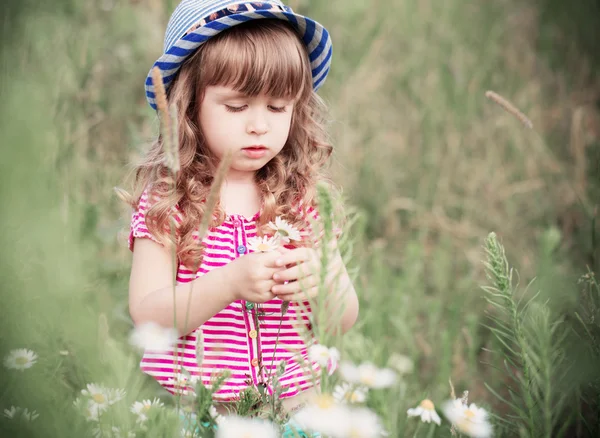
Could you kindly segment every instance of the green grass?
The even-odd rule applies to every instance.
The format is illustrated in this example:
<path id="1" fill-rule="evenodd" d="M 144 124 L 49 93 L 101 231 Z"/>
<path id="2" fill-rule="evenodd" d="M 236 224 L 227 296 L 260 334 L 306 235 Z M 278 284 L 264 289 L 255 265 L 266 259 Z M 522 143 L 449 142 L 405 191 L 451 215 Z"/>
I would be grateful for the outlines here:
<path id="1" fill-rule="evenodd" d="M 571 93 L 581 91 L 580 82 L 566 76 L 571 66 L 538 55 L 535 38 L 553 28 L 537 26 L 534 6 L 518 2 L 383 0 L 368 2 L 333 0 L 325 2 L 299 1 L 298 10 L 315 17 L 332 31 L 335 47 L 334 67 L 321 95 L 330 103 L 335 156 L 332 173 L 359 218 L 346 233 L 361 304 L 360 322 L 342 341 L 344 356 L 358 363 L 367 359 L 383 366 L 394 351 L 413 358 L 416 371 L 405 379 L 401 397 L 392 389 L 374 393 L 368 403 L 381 415 L 392 436 L 413 436 L 419 420 L 406 417 L 406 410 L 427 397 L 438 403 L 450 397 L 449 378 L 459 394 L 469 389 L 470 400 L 487 407 L 504 419 L 515 412 L 491 394 L 486 385 L 506 397 L 507 376 L 499 358 L 506 353 L 486 325 L 492 308 L 480 286 L 486 284 L 483 244 L 491 230 L 499 235 L 523 287 L 536 275 L 540 276 L 531 288 L 515 288 L 516 297 L 526 299 L 538 290 L 541 309 L 530 326 L 549 330 L 549 319 L 563 317 L 588 342 L 583 326 L 576 326 L 574 312 L 581 305 L 576 281 L 596 250 L 589 237 L 597 225 L 591 218 L 594 197 L 573 190 L 575 167 L 570 157 Z M 123 239 L 130 213 L 113 194 L 112 186 L 122 186 L 129 167 L 156 133 L 159 125 L 143 96 L 143 80 L 162 45 L 162 34 L 171 6 L 157 0 L 146 2 L 68 2 L 35 14 L 32 1 L 2 29 L 18 46 L 3 38 L 0 126 L 2 157 L 0 161 L 2 308 L 0 356 L 12 348 L 29 347 L 41 356 L 37 365 L 24 373 L 0 373 L 0 410 L 18 404 L 38 410 L 40 419 L 16 435 L 81 436 L 81 422 L 69 413 L 72 400 L 88 381 L 128 388 L 128 401 L 163 393 L 137 370 L 137 355 L 128 348 L 125 337 L 132 326 L 127 311 L 127 285 L 130 256 Z M 586 395 L 581 411 L 597 407 L 596 372 L 584 368 L 594 356 L 578 350 L 583 370 L 575 387 Z M 489 88 L 507 97 L 531 117 L 536 131 L 530 131 L 483 96 Z M 598 425 L 567 410 L 557 414 L 582 435 Z M 590 167 L 588 190 L 592 195 L 597 175 Z M 447 422 L 435 436 L 450 436 Z M 15 427 L 2 418 L 0 428 Z M 103 11 L 102 4 L 115 6 Z"/>

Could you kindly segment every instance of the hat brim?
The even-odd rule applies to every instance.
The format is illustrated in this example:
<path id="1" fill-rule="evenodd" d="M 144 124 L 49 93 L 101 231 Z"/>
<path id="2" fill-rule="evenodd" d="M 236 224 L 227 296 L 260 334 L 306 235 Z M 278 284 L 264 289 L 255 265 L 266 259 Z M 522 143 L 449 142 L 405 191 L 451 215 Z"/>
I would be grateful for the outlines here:
<path id="1" fill-rule="evenodd" d="M 145 83 L 146 97 L 151 107 L 156 110 L 154 86 L 152 80 L 152 71 L 156 66 L 160 70 L 165 89 L 169 87 L 182 65 L 198 48 L 212 37 L 228 29 L 251 20 L 266 19 L 279 19 L 289 22 L 296 30 L 307 48 L 313 80 L 313 87 L 316 91 L 323 83 L 330 70 L 332 51 L 332 42 L 329 33 L 324 26 L 311 19 L 292 12 L 267 10 L 255 10 L 242 12 L 222 17 L 206 24 L 185 35 L 174 43 L 169 50 L 156 61 L 149 73 Z"/>

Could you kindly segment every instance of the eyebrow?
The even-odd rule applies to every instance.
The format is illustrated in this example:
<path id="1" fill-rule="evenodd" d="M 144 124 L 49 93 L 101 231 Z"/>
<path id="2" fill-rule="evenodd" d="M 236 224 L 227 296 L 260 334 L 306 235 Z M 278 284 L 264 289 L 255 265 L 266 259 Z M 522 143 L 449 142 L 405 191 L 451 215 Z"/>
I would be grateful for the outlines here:
<path id="1" fill-rule="evenodd" d="M 247 96 L 243 93 L 236 91 L 227 91 L 223 92 L 217 92 L 215 93 L 217 97 L 222 98 L 240 98 L 245 97 Z"/>

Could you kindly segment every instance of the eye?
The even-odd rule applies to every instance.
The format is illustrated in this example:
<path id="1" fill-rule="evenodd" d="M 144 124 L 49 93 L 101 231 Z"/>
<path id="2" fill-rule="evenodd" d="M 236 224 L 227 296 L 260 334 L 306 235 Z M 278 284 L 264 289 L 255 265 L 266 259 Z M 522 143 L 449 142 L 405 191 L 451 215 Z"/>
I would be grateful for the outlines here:
<path id="1" fill-rule="evenodd" d="M 272 106 L 272 105 L 268 107 L 270 110 L 277 113 L 281 113 L 286 112 L 286 108 L 285 106 L 281 107 Z"/>
<path id="2" fill-rule="evenodd" d="M 231 106 L 229 105 L 225 105 L 227 111 L 230 112 L 234 112 L 234 113 L 243 111 L 244 110 L 246 106 L 245 105 L 240 107 Z"/>

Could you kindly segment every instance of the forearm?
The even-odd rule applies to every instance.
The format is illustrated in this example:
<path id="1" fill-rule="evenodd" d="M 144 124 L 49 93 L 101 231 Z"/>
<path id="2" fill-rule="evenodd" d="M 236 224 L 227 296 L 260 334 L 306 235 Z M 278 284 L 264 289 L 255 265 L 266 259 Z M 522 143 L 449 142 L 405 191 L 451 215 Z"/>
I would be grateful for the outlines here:
<path id="1" fill-rule="evenodd" d="M 352 328 L 358 317 L 359 307 L 358 298 L 351 279 L 339 254 L 331 262 L 330 274 L 327 279 L 327 298 L 325 301 L 325 315 L 328 315 L 327 321 L 326 331 L 332 334 L 345 333 Z"/>
<path id="2" fill-rule="evenodd" d="M 130 306 L 130 313 L 136 325 L 148 322 L 154 322 L 164 327 L 176 327 L 181 336 L 187 334 L 199 327 L 209 319 L 234 301 L 234 294 L 227 279 L 227 270 L 225 266 L 213 270 L 188 283 L 177 285 L 174 292 L 172 286 L 159 289 L 147 294 L 138 304 Z"/>

